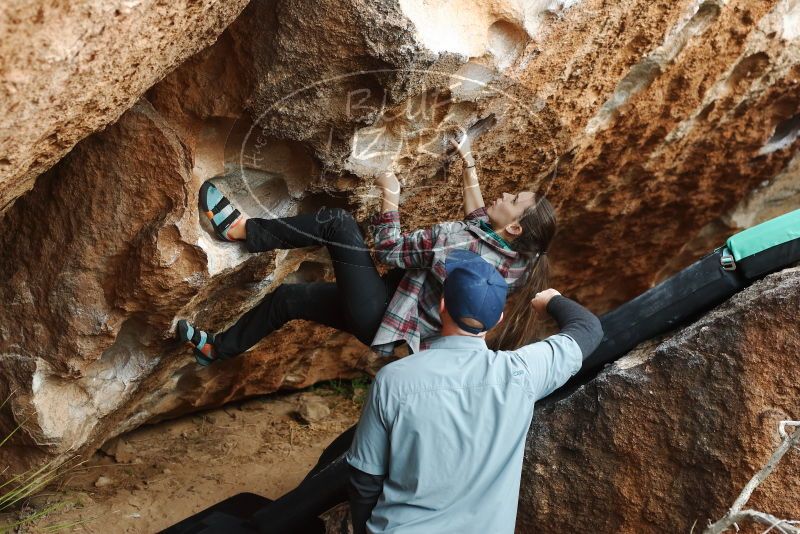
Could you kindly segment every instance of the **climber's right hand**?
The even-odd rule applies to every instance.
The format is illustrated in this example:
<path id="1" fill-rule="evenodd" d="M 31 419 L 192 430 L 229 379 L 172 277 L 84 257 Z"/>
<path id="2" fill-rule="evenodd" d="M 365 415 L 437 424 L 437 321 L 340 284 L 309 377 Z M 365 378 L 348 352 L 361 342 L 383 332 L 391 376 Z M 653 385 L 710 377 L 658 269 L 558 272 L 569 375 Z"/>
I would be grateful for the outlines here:
<path id="1" fill-rule="evenodd" d="M 475 166 L 475 160 L 472 151 L 471 140 L 465 131 L 460 140 L 452 139 L 450 141 L 451 146 L 455 149 L 467 166 Z"/>

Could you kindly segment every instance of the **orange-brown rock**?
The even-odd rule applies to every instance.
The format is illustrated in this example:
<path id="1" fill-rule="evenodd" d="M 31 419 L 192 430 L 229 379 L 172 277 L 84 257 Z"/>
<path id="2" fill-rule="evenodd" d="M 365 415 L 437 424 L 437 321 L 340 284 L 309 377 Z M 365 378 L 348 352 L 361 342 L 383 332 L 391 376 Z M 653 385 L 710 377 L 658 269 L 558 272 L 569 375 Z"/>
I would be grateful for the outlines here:
<path id="1" fill-rule="evenodd" d="M 35 178 L 66 154 L 81 139 L 115 121 L 151 86 L 192 54 L 211 44 L 246 4 L 246 0 L 222 1 L 215 0 L 158 2 L 150 0 L 139 2 L 88 0 L 57 2 L 11 0 L 0 4 L 0 159 L 0 215 L 16 198 L 32 188 Z"/>
<path id="2" fill-rule="evenodd" d="M 316 169 L 321 184 L 329 184 L 342 169 L 363 179 L 348 198 L 363 219 L 376 206 L 370 173 L 392 165 L 407 182 L 402 218 L 409 229 L 460 216 L 459 165 L 442 165 L 443 135 L 494 112 L 499 124 L 475 145 L 485 197 L 491 199 L 506 191 L 530 188 L 548 196 L 558 208 L 561 232 L 552 252 L 556 284 L 603 311 L 635 295 L 692 260 L 748 219 L 730 216 L 753 189 L 762 188 L 787 170 L 798 147 L 800 47 L 796 29 L 797 5 L 787 0 L 772 0 L 755 5 L 746 1 L 615 2 L 554 2 L 546 6 L 506 1 L 462 3 L 455 14 L 446 2 L 402 1 L 368 6 L 356 0 L 335 6 L 253 2 L 213 47 L 151 92 L 156 106 L 180 101 L 201 117 L 236 114 L 229 95 L 245 95 L 247 114 L 238 121 L 249 136 L 228 142 L 246 168 L 269 153 L 254 142 L 258 135 L 303 145 L 321 165 Z M 694 236 L 707 236 L 703 247 L 683 255 L 665 271 L 663 266 Z M 200 100 L 191 89 L 193 80 L 218 80 L 219 90 Z M 250 40 L 255 22 L 274 21 L 277 29 L 265 40 Z M 708 227 L 721 219 L 734 220 L 709 235 Z"/>
<path id="3" fill-rule="evenodd" d="M 698 530 L 724 515 L 749 479 L 766 463 L 779 442 L 778 421 L 797 419 L 800 408 L 800 332 L 796 329 L 796 315 L 800 302 L 800 267 L 773 274 L 731 298 L 691 325 L 632 351 L 569 397 L 537 409 L 527 444 L 517 527 L 520 532 L 689 532 L 695 523 Z M 800 478 L 800 454 L 793 450 L 754 494 L 747 506 L 785 519 L 800 518 Z"/>
<path id="4" fill-rule="evenodd" d="M 648 288 L 657 278 L 658 269 L 704 226 L 730 211 L 758 185 L 773 180 L 788 164 L 798 149 L 800 101 L 800 39 L 797 32 L 798 8 L 794 2 L 614 2 L 587 0 L 540 20 L 535 33 L 522 32 L 524 48 L 502 72 L 505 95 L 476 99 L 475 114 L 496 113 L 500 122 L 475 147 L 486 199 L 529 186 L 548 196 L 559 212 L 560 232 L 552 252 L 557 285 L 602 312 Z M 459 214 L 457 175 L 444 181 L 412 163 L 408 182 L 422 193 L 403 212 L 410 228 Z M 439 23 L 438 33 L 449 36 L 462 23 L 458 16 L 430 18 L 445 10 L 443 2 L 406 2 L 421 9 L 420 19 Z M 511 20 L 495 14 L 477 23 L 492 29 L 499 19 L 527 31 L 533 24 L 527 17 Z M 501 65 L 490 51 L 461 68 L 458 73 L 486 72 L 466 67 L 478 63 L 491 70 Z M 452 51 L 464 43 L 450 43 Z"/>
<path id="5" fill-rule="evenodd" d="M 247 255 L 238 244 L 218 244 L 216 249 L 203 245 L 209 237 L 199 223 L 197 192 L 199 185 L 192 173 L 191 154 L 168 123 L 144 100 L 106 130 L 81 142 L 59 165 L 38 180 L 35 188 L 8 211 L 6 231 L 0 237 L 3 251 L 17 251 L 0 262 L 0 295 L 7 304 L 0 311 L 0 396 L 11 399 L 0 422 L 0 434 L 5 435 L 21 425 L 13 440 L 0 448 L 2 464 L 18 468 L 49 456 L 61 458 L 94 450 L 107 439 L 147 421 L 284 387 L 303 387 L 328 378 L 353 376 L 363 351 L 347 350 L 349 337 L 293 324 L 249 356 L 205 371 L 196 365 L 189 350 L 174 341 L 173 324 L 177 317 L 190 317 L 210 326 L 225 326 L 289 275 L 299 280 L 308 272 L 324 278 L 325 270 L 313 253 Z"/>

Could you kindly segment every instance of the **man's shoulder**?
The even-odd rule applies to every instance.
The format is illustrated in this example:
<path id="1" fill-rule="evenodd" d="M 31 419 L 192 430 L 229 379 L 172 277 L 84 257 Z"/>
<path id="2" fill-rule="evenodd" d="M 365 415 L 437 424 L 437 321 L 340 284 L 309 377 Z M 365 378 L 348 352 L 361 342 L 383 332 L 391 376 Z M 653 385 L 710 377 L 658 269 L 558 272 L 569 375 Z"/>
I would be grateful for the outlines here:
<path id="1" fill-rule="evenodd" d="M 497 352 L 487 349 L 480 351 L 469 349 L 437 348 L 433 347 L 410 355 L 386 365 L 377 373 L 376 380 L 380 388 L 387 392 L 402 392 L 407 393 L 413 390 L 425 389 L 429 387 L 440 387 L 471 380 L 476 376 L 494 372 L 489 369 L 507 368 L 509 362 L 505 361 L 509 355 L 504 352 Z M 468 358 L 459 358 L 457 352 L 463 352 Z"/>
<path id="2" fill-rule="evenodd" d="M 426 349 L 399 359 L 384 366 L 376 376 L 376 380 L 382 388 L 389 388 L 411 384 L 424 384 L 431 374 L 442 369 L 444 363 L 438 357 L 442 351 L 437 349 Z"/>
<path id="3" fill-rule="evenodd" d="M 431 355 L 432 350 L 428 349 L 404 357 L 388 364 L 383 367 L 376 375 L 376 381 L 385 386 L 398 381 L 419 376 L 420 371 L 424 369 L 430 365 L 430 359 L 425 357 Z"/>

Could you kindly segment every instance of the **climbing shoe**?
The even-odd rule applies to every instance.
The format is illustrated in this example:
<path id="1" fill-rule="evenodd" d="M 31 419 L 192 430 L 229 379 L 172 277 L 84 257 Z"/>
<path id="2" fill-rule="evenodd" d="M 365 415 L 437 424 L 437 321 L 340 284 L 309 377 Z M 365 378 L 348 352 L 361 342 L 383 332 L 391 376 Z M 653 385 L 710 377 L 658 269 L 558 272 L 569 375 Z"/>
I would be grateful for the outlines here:
<path id="1" fill-rule="evenodd" d="M 177 328 L 177 336 L 179 340 L 189 343 L 193 346 L 196 362 L 202 366 L 207 366 L 218 359 L 214 355 L 214 351 L 213 347 L 215 339 L 215 335 L 196 328 L 187 321 L 183 319 L 178 321 Z M 207 354 L 202 351 L 207 345 L 210 347 Z"/>
<path id="2" fill-rule="evenodd" d="M 200 210 L 208 217 L 217 236 L 226 241 L 236 241 L 228 236 L 228 232 L 235 226 L 244 222 L 244 218 L 239 210 L 233 207 L 229 200 L 209 181 L 205 181 L 201 187 L 199 194 L 199 198 Z"/>

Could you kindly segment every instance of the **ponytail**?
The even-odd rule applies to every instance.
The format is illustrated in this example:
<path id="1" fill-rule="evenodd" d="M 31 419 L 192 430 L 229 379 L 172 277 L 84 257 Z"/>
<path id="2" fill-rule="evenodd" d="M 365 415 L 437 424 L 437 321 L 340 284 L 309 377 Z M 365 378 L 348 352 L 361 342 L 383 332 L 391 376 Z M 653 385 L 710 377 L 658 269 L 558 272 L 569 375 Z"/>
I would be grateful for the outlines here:
<path id="1" fill-rule="evenodd" d="M 547 251 L 556 232 L 556 220 L 554 208 L 546 198 L 541 198 L 524 212 L 519 222 L 523 231 L 511 244 L 513 249 L 526 260 L 527 266 L 524 273 L 513 285 L 512 294 L 506 307 L 505 319 L 489 333 L 487 341 L 494 350 L 514 350 L 533 341 L 538 338 L 538 327 L 531 301 L 537 293 L 549 288 L 550 280 L 550 267 Z"/>

